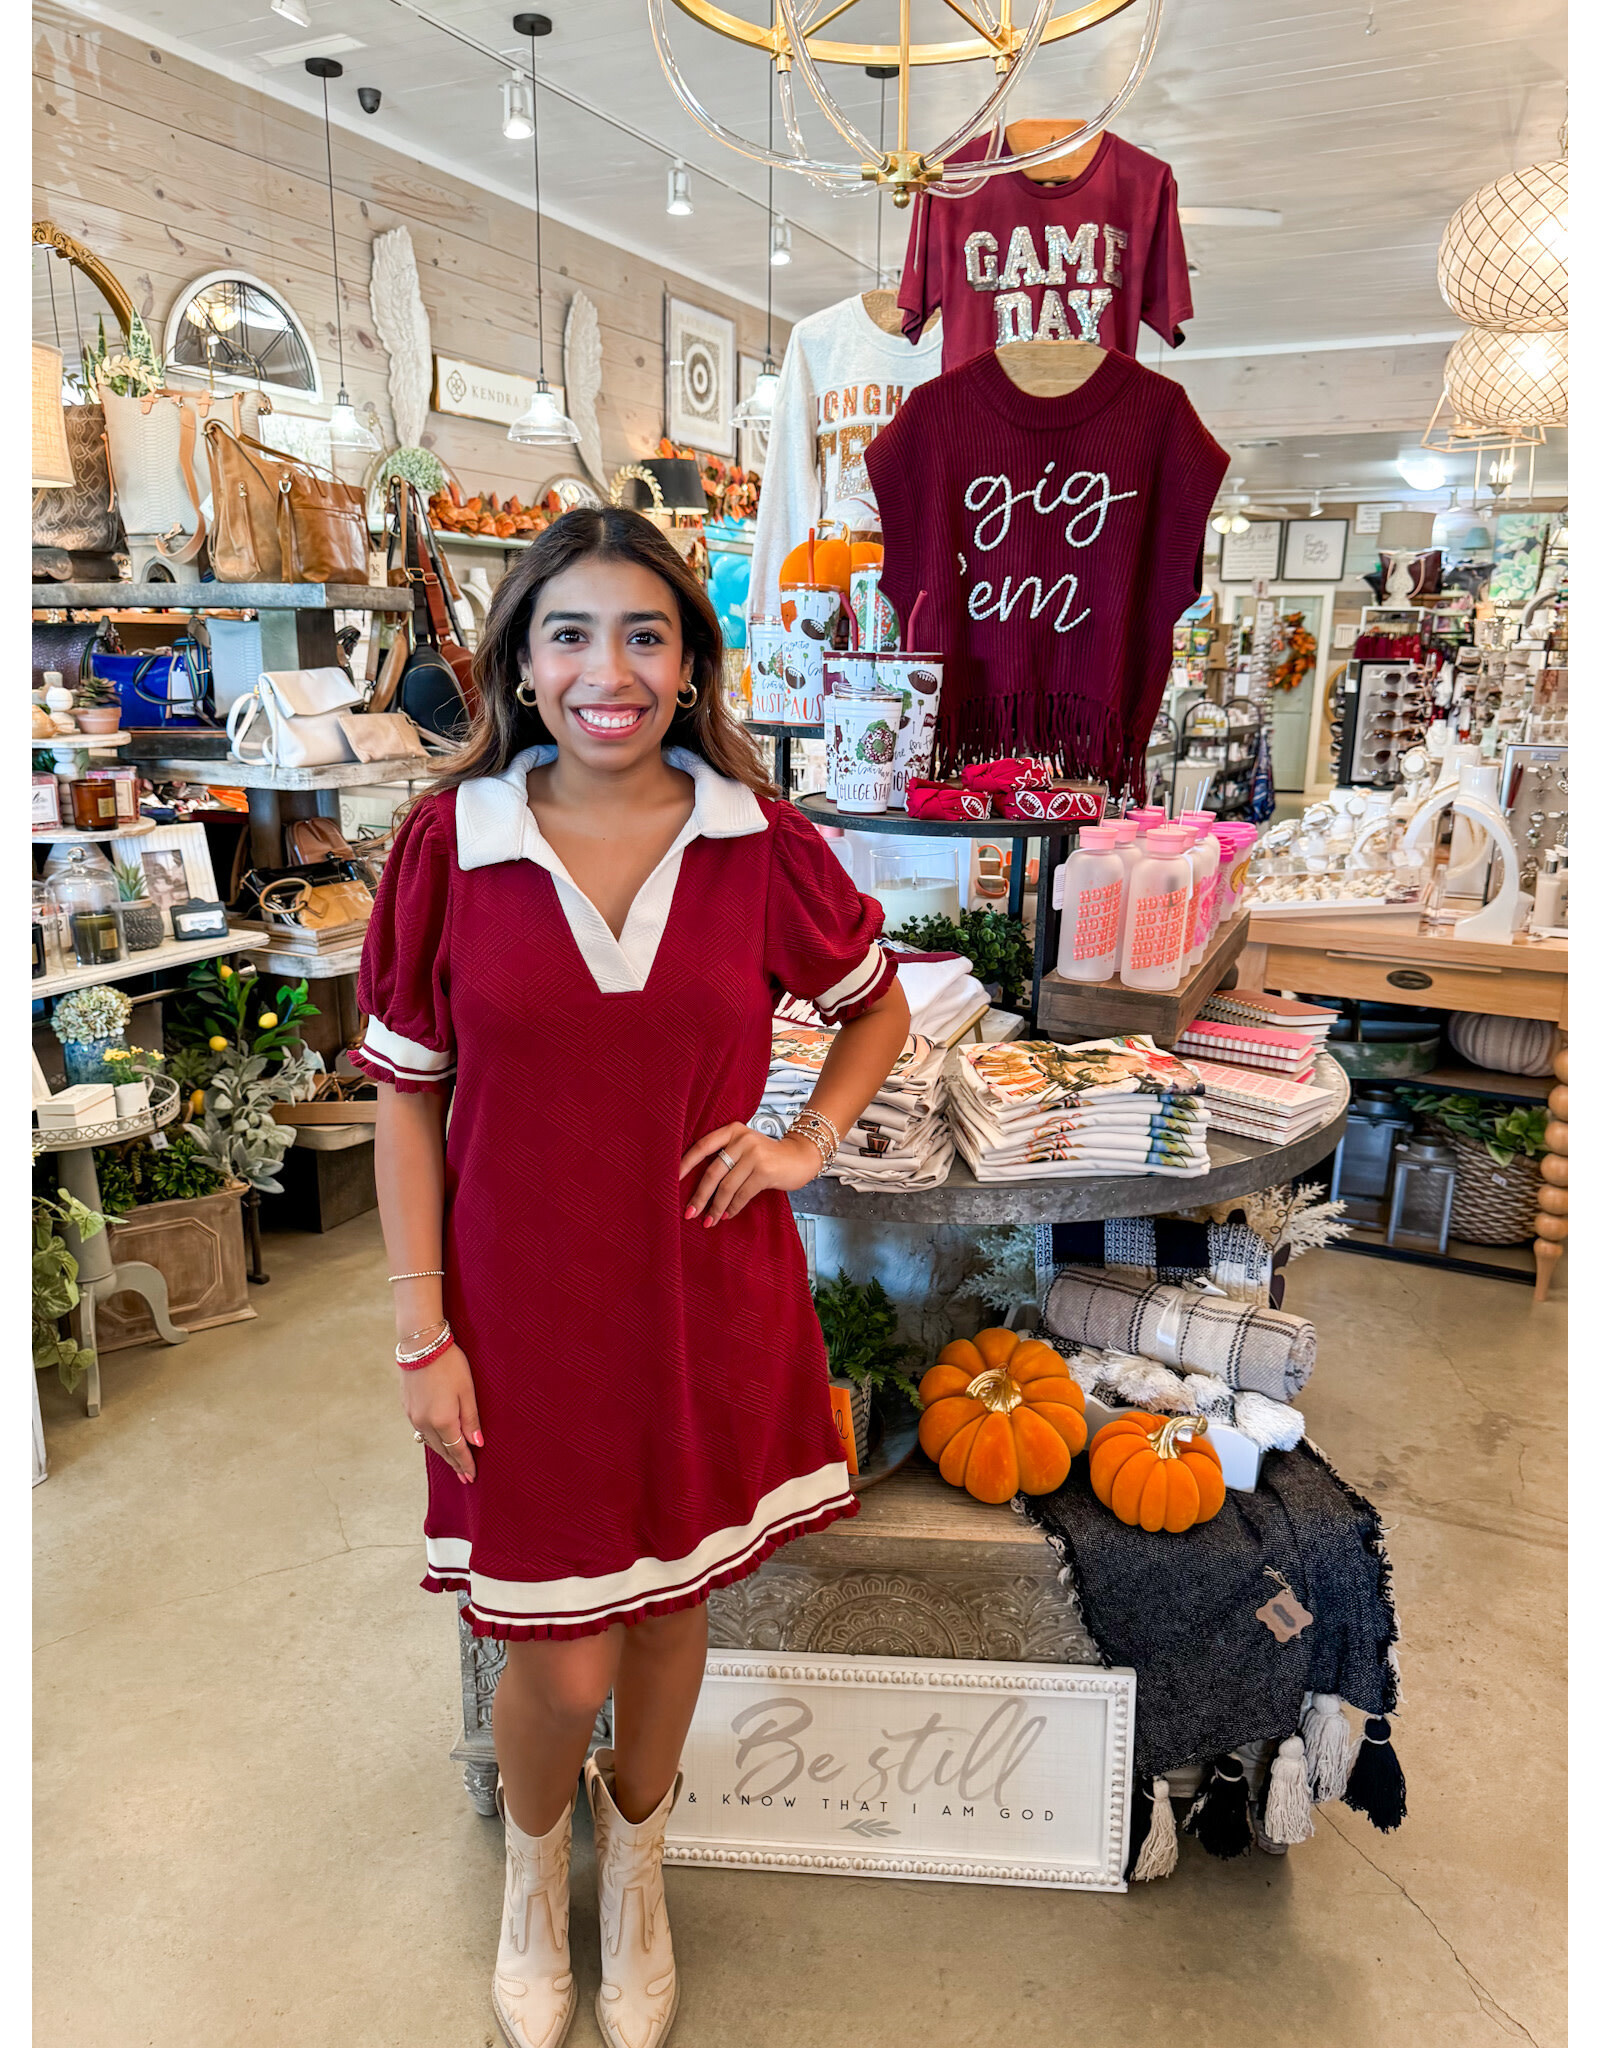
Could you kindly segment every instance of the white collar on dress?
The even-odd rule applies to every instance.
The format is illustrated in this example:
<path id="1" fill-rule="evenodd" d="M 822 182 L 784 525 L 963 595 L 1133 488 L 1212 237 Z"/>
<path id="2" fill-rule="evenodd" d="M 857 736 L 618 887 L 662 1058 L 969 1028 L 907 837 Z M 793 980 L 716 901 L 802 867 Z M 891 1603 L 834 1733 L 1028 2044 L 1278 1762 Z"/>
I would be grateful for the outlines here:
<path id="1" fill-rule="evenodd" d="M 524 858 L 549 868 L 554 861 L 527 800 L 526 777 L 530 768 L 547 765 L 556 758 L 556 746 L 547 744 L 526 748 L 498 775 L 472 778 L 458 786 L 456 814 L 457 858 L 463 871 Z M 683 843 L 694 837 L 729 838 L 765 830 L 768 823 L 751 788 L 718 772 L 698 754 L 674 746 L 663 751 L 667 764 L 693 777 L 696 800 Z"/>

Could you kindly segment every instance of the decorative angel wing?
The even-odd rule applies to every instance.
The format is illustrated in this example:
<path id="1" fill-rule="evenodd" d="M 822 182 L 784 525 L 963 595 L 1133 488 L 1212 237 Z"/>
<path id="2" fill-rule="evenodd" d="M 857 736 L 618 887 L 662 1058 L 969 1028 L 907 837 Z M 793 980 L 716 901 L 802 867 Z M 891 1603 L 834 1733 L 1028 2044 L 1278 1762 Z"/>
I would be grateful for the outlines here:
<path id="1" fill-rule="evenodd" d="M 397 443 L 401 446 L 420 446 L 431 393 L 431 339 L 428 315 L 422 299 L 411 237 L 403 225 L 376 236 L 372 245 L 371 302 L 375 324 L 389 356 L 389 388 Z"/>
<path id="2" fill-rule="evenodd" d="M 602 344 L 597 312 L 590 299 L 578 291 L 570 302 L 564 332 L 564 374 L 567 409 L 579 432 L 579 452 L 594 481 L 604 490 L 608 482 L 604 468 L 596 405 L 601 386 Z"/>

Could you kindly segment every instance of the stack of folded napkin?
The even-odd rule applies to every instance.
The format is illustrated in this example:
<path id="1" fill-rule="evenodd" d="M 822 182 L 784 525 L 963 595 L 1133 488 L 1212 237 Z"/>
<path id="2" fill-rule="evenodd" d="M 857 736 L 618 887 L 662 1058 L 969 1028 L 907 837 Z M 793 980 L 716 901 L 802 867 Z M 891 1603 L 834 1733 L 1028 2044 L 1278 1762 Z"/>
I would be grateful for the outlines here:
<path id="1" fill-rule="evenodd" d="M 959 1048 L 948 1060 L 949 1107 L 955 1142 L 980 1182 L 1116 1174 L 1197 1177 L 1210 1170 L 1205 1135 L 1209 1120 L 1200 1081 L 1188 1065 L 1158 1048 L 1147 1035 L 1126 1035 L 1067 1047 L 1046 1041 L 1020 1041 Z"/>
<path id="2" fill-rule="evenodd" d="M 921 1034 L 914 1034 L 862 1116 L 842 1138 L 828 1173 L 855 1189 L 914 1190 L 940 1186 L 946 1178 L 955 1152 L 945 1111 L 944 1049 Z M 834 1037 L 829 1031 L 775 1023 L 771 1066 L 766 1091 L 750 1126 L 770 1136 L 781 1137 L 810 1096 Z"/>

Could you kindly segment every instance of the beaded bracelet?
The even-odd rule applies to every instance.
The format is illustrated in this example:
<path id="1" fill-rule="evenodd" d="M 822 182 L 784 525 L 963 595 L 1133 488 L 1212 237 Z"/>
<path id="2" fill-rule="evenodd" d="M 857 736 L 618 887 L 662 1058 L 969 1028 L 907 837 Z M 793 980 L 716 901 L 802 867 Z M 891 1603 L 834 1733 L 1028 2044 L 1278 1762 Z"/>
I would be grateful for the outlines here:
<path id="1" fill-rule="evenodd" d="M 388 1276 L 388 1284 L 392 1284 L 429 1277 L 444 1277 L 443 1269 L 431 1269 L 424 1271 L 405 1273 Z"/>
<path id="2" fill-rule="evenodd" d="M 826 1172 L 839 1148 L 840 1140 L 837 1129 L 825 1114 L 806 1107 L 801 1111 L 790 1126 L 789 1135 L 799 1135 L 810 1141 L 818 1150 L 821 1161 L 821 1171 Z"/>
<path id="3" fill-rule="evenodd" d="M 400 1369 L 407 1371 L 418 1370 L 431 1363 L 450 1348 L 454 1341 L 450 1326 L 446 1322 L 439 1334 L 418 1352 L 407 1352 L 398 1344 L 395 1351 L 395 1362 Z"/>

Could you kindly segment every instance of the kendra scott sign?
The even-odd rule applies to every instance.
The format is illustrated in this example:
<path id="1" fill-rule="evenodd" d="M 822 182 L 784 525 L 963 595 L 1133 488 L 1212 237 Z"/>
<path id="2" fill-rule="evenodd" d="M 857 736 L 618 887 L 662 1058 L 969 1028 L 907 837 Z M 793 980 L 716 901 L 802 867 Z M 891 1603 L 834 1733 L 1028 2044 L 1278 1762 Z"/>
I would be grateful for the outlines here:
<path id="1" fill-rule="evenodd" d="M 1083 1667 L 903 1659 L 790 1657 L 714 1651 L 683 1758 L 684 1787 L 668 1830 L 669 1862 L 1122 1891 L 1131 1780 L 1134 1674 Z"/>
<path id="2" fill-rule="evenodd" d="M 434 357 L 434 385 L 431 409 L 442 413 L 488 421 L 508 426 L 526 412 L 537 387 L 536 379 L 491 369 L 436 353 Z M 565 410 L 564 393 L 561 386 L 550 387 L 560 409 Z"/>

